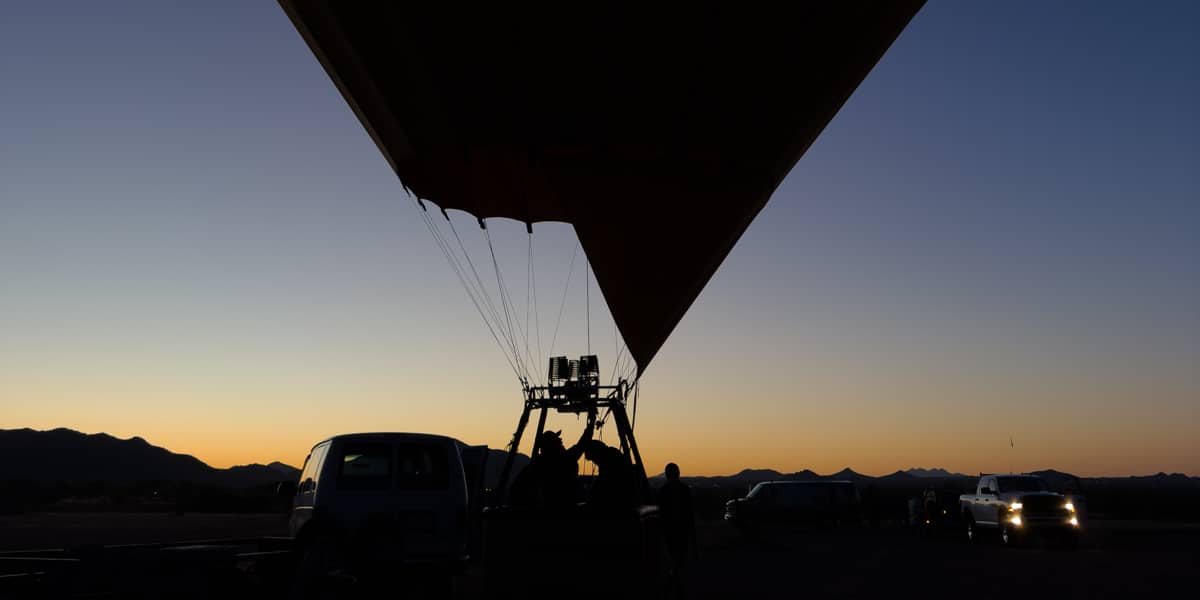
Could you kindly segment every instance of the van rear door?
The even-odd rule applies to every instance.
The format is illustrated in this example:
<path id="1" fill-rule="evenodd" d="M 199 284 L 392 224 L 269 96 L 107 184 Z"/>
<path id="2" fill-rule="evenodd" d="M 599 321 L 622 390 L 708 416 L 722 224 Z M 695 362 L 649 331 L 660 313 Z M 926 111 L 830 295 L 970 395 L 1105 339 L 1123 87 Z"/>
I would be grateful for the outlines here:
<path id="1" fill-rule="evenodd" d="M 475 446 L 465 446 L 460 446 L 460 450 L 466 481 L 468 496 L 468 505 L 473 510 L 479 510 L 484 491 L 484 477 L 489 452 L 489 448 L 485 445 Z"/>
<path id="2" fill-rule="evenodd" d="M 466 517 L 467 541 L 468 554 L 472 556 L 478 556 L 481 549 L 482 528 L 481 515 L 486 491 L 485 487 L 486 471 L 489 449 L 487 445 L 475 446 L 460 445 L 460 453 L 463 465 L 467 489 L 468 500 Z"/>

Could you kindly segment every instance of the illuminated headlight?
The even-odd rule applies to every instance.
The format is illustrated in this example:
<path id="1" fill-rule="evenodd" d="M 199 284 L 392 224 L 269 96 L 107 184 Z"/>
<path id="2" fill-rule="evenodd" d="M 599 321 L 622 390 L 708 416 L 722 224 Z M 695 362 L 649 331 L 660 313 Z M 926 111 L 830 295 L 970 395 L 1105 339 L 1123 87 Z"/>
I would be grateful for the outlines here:
<path id="1" fill-rule="evenodd" d="M 1075 508 L 1072 502 L 1067 502 L 1064 506 L 1064 508 L 1069 512 L 1075 513 Z"/>
<path id="2" fill-rule="evenodd" d="M 1068 523 L 1074 527 L 1078 527 L 1079 523 L 1077 517 L 1073 516 L 1069 518 Z"/>
<path id="3" fill-rule="evenodd" d="M 1023 507 L 1023 503 L 1018 501 L 1014 502 L 1012 502 L 1009 506 L 1010 510 L 1017 511 L 1022 509 Z"/>
<path id="4" fill-rule="evenodd" d="M 1016 526 L 1021 526 L 1022 524 L 1022 520 L 1020 516 L 1018 515 L 1014 515 L 1009 519 L 1012 524 Z"/>

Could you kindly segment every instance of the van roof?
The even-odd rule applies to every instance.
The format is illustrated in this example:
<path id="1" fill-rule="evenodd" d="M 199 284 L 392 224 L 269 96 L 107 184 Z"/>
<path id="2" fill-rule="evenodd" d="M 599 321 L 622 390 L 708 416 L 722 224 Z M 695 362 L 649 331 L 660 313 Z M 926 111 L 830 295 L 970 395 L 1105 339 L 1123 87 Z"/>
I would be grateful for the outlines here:
<path id="1" fill-rule="evenodd" d="M 457 439 L 437 434 L 405 432 L 361 432 L 335 435 L 315 443 L 314 447 L 324 443 L 336 440 L 340 441 L 353 440 L 400 441 L 420 441 L 460 443 Z"/>

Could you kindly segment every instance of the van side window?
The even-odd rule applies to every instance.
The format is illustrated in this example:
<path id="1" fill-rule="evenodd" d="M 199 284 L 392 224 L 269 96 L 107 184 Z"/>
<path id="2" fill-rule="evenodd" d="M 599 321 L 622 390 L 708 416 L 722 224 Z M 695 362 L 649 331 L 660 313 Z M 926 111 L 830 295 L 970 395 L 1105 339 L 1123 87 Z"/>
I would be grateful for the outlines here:
<path id="1" fill-rule="evenodd" d="M 397 488 L 401 490 L 441 490 L 449 487 L 449 467 L 446 447 L 435 444 L 398 444 L 396 479 Z"/>
<path id="2" fill-rule="evenodd" d="M 853 503 L 853 497 L 854 487 L 843 485 L 834 485 L 832 491 L 835 504 L 841 506 L 849 505 Z"/>
<path id="3" fill-rule="evenodd" d="M 829 499 L 832 493 L 830 486 L 819 484 L 810 484 L 803 483 L 777 486 L 778 505 L 790 508 L 799 508 L 814 509 L 826 507 L 829 503 Z"/>
<path id="4" fill-rule="evenodd" d="M 306 460 L 300 478 L 300 483 L 298 487 L 297 493 L 301 494 L 315 492 L 321 468 L 328 448 L 328 443 L 315 446 Z"/>
<path id="5" fill-rule="evenodd" d="M 337 486 L 339 490 L 387 490 L 391 488 L 392 459 L 392 447 L 387 444 L 358 444 L 346 444 L 342 449 L 338 466 Z"/>

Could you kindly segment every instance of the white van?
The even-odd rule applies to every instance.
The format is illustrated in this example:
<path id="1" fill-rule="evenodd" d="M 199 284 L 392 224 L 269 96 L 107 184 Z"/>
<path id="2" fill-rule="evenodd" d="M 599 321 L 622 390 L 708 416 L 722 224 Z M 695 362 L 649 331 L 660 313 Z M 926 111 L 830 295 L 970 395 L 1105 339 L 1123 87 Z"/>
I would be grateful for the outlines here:
<path id="1" fill-rule="evenodd" d="M 306 459 L 295 494 L 289 522 L 290 531 L 300 549 L 337 546 L 343 554 L 370 554 L 372 561 L 395 560 L 407 563 L 435 563 L 459 567 L 468 557 L 468 550 L 487 446 L 468 446 L 446 436 L 414 433 L 361 433 L 336 436 L 315 444 Z"/>

